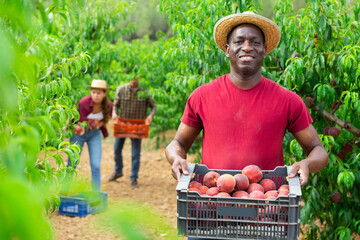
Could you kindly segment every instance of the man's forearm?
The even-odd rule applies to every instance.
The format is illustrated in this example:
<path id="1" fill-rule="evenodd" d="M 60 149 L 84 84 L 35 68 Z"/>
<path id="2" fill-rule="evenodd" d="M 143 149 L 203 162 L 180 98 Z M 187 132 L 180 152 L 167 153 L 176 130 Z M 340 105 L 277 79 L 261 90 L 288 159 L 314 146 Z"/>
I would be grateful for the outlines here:
<path id="1" fill-rule="evenodd" d="M 310 173 L 313 173 L 321 171 L 322 169 L 326 167 L 329 161 L 329 157 L 327 152 L 326 151 L 323 146 L 315 146 L 306 159 L 300 161 L 307 165 Z"/>
<path id="2" fill-rule="evenodd" d="M 151 108 L 151 112 L 150 112 L 149 116 L 154 117 L 154 116 L 156 113 L 157 109 L 155 105 Z"/>
<path id="3" fill-rule="evenodd" d="M 165 151 L 166 159 L 167 157 L 168 162 L 172 165 L 175 160 L 176 157 L 179 156 L 184 159 L 186 159 L 186 156 L 187 154 L 184 147 L 176 140 L 174 139 L 167 147 Z"/>

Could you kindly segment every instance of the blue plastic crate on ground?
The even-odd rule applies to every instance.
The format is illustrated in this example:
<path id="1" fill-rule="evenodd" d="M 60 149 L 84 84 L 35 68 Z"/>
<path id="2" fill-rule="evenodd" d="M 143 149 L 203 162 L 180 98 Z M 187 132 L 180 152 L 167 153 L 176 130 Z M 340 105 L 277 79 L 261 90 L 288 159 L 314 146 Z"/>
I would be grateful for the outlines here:
<path id="1" fill-rule="evenodd" d="M 103 211 L 107 209 L 107 192 L 85 191 L 76 195 L 68 196 L 60 196 L 61 203 L 59 209 L 59 213 L 65 215 L 72 216 L 83 217 L 90 214 L 94 214 Z"/>
<path id="2" fill-rule="evenodd" d="M 299 239 L 300 225 L 301 195 L 301 188 L 298 176 L 293 178 L 286 179 L 292 168 L 288 166 L 282 166 L 278 167 L 273 170 L 262 170 L 263 178 L 270 179 L 274 181 L 277 187 L 285 183 L 289 185 L 289 196 L 280 196 L 273 200 L 267 199 L 237 198 L 233 198 L 202 196 L 198 193 L 189 191 L 188 188 L 190 181 L 194 180 L 203 183 L 203 178 L 205 174 L 211 170 L 217 171 L 220 175 L 227 173 L 233 175 L 243 172 L 240 170 L 225 170 L 208 169 L 205 165 L 197 164 L 189 164 L 189 175 L 182 175 L 176 188 L 177 194 L 177 206 L 178 234 L 194 238 L 219 239 L 242 239 L 275 240 L 292 240 Z"/>

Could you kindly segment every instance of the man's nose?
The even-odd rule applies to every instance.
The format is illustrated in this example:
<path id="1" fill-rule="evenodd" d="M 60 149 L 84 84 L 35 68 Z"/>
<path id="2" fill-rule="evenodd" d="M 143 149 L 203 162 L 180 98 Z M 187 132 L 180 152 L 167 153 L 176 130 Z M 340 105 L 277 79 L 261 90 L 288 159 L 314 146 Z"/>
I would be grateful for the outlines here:
<path id="1" fill-rule="evenodd" d="M 243 51 L 247 52 L 253 50 L 253 48 L 250 43 L 251 42 L 247 40 L 245 41 L 244 42 L 242 48 Z"/>

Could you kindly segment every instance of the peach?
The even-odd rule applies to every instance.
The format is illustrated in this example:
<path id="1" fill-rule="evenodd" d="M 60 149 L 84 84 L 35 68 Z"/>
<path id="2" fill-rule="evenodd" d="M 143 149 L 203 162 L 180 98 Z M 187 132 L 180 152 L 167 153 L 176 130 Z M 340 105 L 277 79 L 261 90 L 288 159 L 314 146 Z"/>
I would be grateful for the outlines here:
<path id="1" fill-rule="evenodd" d="M 249 194 L 249 198 L 264 199 L 265 199 L 265 196 L 263 192 L 261 191 L 256 190 L 254 191 L 253 191 Z"/>
<path id="2" fill-rule="evenodd" d="M 207 192 L 209 188 L 203 185 L 202 185 L 198 187 L 196 187 L 200 190 L 200 194 L 202 195 L 207 193 L 205 192 Z"/>
<path id="3" fill-rule="evenodd" d="M 200 182 L 196 181 L 191 181 L 189 184 L 188 188 L 197 188 L 202 185 Z"/>
<path id="4" fill-rule="evenodd" d="M 264 198 L 266 199 L 273 200 L 277 198 L 277 197 L 272 196 L 268 196 Z"/>
<path id="5" fill-rule="evenodd" d="M 276 198 L 278 195 L 278 194 L 277 190 L 272 190 L 265 192 L 265 198 L 274 197 Z"/>
<path id="6" fill-rule="evenodd" d="M 256 191 L 254 190 L 260 191 L 264 193 L 264 189 L 260 184 L 256 183 L 251 183 L 247 189 L 246 191 L 250 194 L 251 192 Z"/>
<path id="7" fill-rule="evenodd" d="M 283 189 L 289 190 L 289 185 L 285 184 L 281 185 L 278 189 L 278 192 L 282 190 Z"/>
<path id="8" fill-rule="evenodd" d="M 341 130 L 335 127 L 330 127 L 330 129 L 328 131 L 329 135 L 333 136 L 334 137 L 335 137 L 339 136 L 340 132 L 341 132 Z"/>
<path id="9" fill-rule="evenodd" d="M 204 175 L 203 181 L 204 185 L 208 187 L 209 188 L 218 186 L 217 185 L 217 180 L 220 176 L 220 174 L 214 171 L 210 171 Z"/>
<path id="10" fill-rule="evenodd" d="M 248 177 L 250 183 L 256 183 L 260 181 L 263 175 L 262 174 L 261 170 L 258 166 L 254 165 L 249 165 L 244 168 L 243 167 L 242 174 L 243 174 Z"/>
<path id="11" fill-rule="evenodd" d="M 200 194 L 201 194 L 200 190 L 197 188 L 193 188 L 195 187 L 187 189 L 191 192 L 195 192 L 195 191 L 199 193 Z"/>
<path id="12" fill-rule="evenodd" d="M 206 193 L 206 195 L 210 196 L 214 196 L 218 194 L 219 192 L 218 188 L 216 187 L 212 187 L 208 189 Z"/>
<path id="13" fill-rule="evenodd" d="M 79 125 L 76 125 L 74 131 L 74 132 L 78 134 L 81 133 L 82 129 L 83 128 Z"/>
<path id="14" fill-rule="evenodd" d="M 341 194 L 338 192 L 336 192 L 332 195 L 331 200 L 335 202 L 340 202 L 341 200 Z"/>
<path id="15" fill-rule="evenodd" d="M 352 144 L 348 143 L 346 143 L 343 147 L 344 151 L 347 153 L 349 153 L 353 151 L 353 147 Z"/>
<path id="16" fill-rule="evenodd" d="M 234 177 L 236 181 L 235 190 L 237 191 L 246 190 L 248 188 L 249 184 L 249 180 L 245 175 L 241 174 L 238 174 L 234 175 Z"/>
<path id="17" fill-rule="evenodd" d="M 223 192 L 218 193 L 216 196 L 219 197 L 231 197 L 229 193 Z"/>
<path id="18" fill-rule="evenodd" d="M 237 191 L 232 194 L 232 197 L 241 198 L 245 198 L 243 197 L 248 198 L 249 196 L 249 195 L 246 191 L 240 190 L 241 191 Z"/>
<path id="19" fill-rule="evenodd" d="M 278 196 L 287 196 L 289 194 L 289 190 L 285 189 L 280 189 L 282 190 L 278 191 Z"/>
<path id="20" fill-rule="evenodd" d="M 270 191 L 272 190 L 276 190 L 276 184 L 270 179 L 263 179 L 260 183 L 260 185 L 264 188 L 264 192 Z"/>
<path id="21" fill-rule="evenodd" d="M 229 193 L 233 192 L 234 189 L 236 184 L 236 180 L 235 180 L 234 176 L 233 176 L 229 174 L 224 174 L 220 176 L 217 181 L 217 186 L 220 192 L 224 192 Z"/>

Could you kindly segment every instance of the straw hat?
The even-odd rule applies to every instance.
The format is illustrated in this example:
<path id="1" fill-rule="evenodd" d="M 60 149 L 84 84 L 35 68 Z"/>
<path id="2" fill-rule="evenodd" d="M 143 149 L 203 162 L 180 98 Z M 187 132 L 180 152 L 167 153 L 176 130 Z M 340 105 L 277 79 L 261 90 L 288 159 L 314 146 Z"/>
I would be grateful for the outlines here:
<path id="1" fill-rule="evenodd" d="M 275 23 L 269 19 L 249 11 L 241 13 L 228 15 L 222 18 L 215 24 L 213 36 L 215 41 L 219 48 L 225 52 L 226 48 L 227 41 L 227 37 L 231 30 L 235 27 L 241 24 L 247 23 L 252 24 L 258 27 L 263 31 L 265 38 L 266 53 L 268 53 L 274 49 L 278 44 L 280 40 L 281 35 L 279 27 Z"/>
<path id="2" fill-rule="evenodd" d="M 95 88 L 93 89 L 98 89 L 109 90 L 110 88 L 111 87 L 106 87 L 106 82 L 105 80 L 101 80 L 96 79 L 92 80 L 91 86 L 87 86 L 87 87 L 92 89 Z"/>

